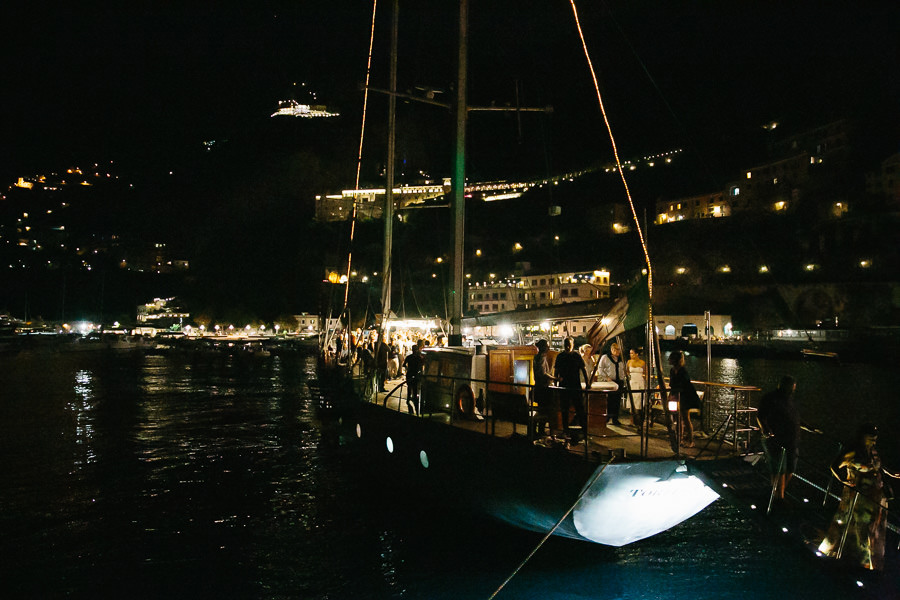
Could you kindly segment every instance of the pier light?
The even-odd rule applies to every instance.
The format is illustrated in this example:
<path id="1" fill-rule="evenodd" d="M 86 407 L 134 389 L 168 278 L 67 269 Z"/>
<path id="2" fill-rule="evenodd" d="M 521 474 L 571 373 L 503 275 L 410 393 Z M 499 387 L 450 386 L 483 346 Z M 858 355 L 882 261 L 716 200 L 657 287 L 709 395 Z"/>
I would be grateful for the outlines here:
<path id="1" fill-rule="evenodd" d="M 482 250 L 480 249 L 476 249 L 475 254 L 475 255 L 479 257 L 482 256 Z"/>
<path id="2" fill-rule="evenodd" d="M 439 264 L 443 262 L 443 258 L 439 256 L 439 257 L 436 258 L 435 262 Z"/>
<path id="3" fill-rule="evenodd" d="M 517 252 L 522 250 L 523 248 L 522 244 L 518 242 L 516 242 L 513 246 L 513 251 Z"/>
<path id="4" fill-rule="evenodd" d="M 677 267 L 676 269 L 676 273 L 680 275 L 686 273 L 687 269 L 684 267 Z"/>
<path id="5" fill-rule="evenodd" d="M 862 268 L 869 268 L 871 265 L 871 261 L 866 259 L 864 259 L 859 262 L 859 266 Z"/>
<path id="6" fill-rule="evenodd" d="M 731 269 L 729 265 L 724 265 L 719 268 L 719 270 L 720 272 L 725 273 L 730 273 L 731 271 Z"/>
<path id="7" fill-rule="evenodd" d="M 496 279 L 496 274 L 494 273 L 490 273 L 489 275 L 489 279 L 493 280 Z"/>
<path id="8" fill-rule="evenodd" d="M 805 265 L 805 270 L 808 271 L 813 271 L 818 268 L 818 265 L 817 265 L 813 263 L 808 263 L 810 264 Z"/>
<path id="9" fill-rule="evenodd" d="M 761 265 L 759 268 L 759 273 L 767 273 L 770 271 L 769 270 L 768 266 L 765 265 Z"/>
<path id="10" fill-rule="evenodd" d="M 432 273 L 432 278 L 436 278 L 437 277 L 436 273 Z"/>
<path id="11" fill-rule="evenodd" d="M 363 276 L 362 278 L 362 282 L 368 282 L 368 276 Z"/>

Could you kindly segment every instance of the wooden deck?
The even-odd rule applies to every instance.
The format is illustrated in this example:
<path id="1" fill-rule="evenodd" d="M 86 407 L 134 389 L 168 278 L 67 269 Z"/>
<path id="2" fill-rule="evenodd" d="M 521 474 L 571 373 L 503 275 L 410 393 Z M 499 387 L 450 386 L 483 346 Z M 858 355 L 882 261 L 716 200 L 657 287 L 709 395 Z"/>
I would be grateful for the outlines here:
<path id="1" fill-rule="evenodd" d="M 625 410 L 620 416 L 621 427 L 606 422 L 605 415 L 589 414 L 587 442 L 574 445 L 568 444 L 560 432 L 553 438 L 534 438 L 530 433 L 529 424 L 492 417 L 489 412 L 481 421 L 451 416 L 448 411 L 422 414 L 421 418 L 433 420 L 479 433 L 501 437 L 521 436 L 530 438 L 536 444 L 561 448 L 574 454 L 583 454 L 594 460 L 601 460 L 615 453 L 621 458 L 641 458 L 641 429 L 632 423 L 632 416 Z M 701 431 L 695 420 L 695 447 L 679 447 L 679 454 L 673 452 L 661 412 L 654 411 L 654 421 L 647 432 L 646 458 L 659 459 L 677 456 L 693 459 L 716 459 L 732 455 L 734 449 L 731 443 L 709 438 Z M 376 392 L 373 401 L 391 410 L 408 413 L 406 402 L 406 388 L 402 379 L 386 381 L 387 392 Z"/>

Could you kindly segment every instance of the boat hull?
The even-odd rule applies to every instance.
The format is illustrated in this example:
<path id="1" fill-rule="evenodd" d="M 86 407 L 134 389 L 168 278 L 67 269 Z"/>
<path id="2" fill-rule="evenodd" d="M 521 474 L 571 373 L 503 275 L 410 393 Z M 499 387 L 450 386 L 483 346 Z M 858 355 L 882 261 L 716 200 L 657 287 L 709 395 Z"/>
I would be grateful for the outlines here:
<path id="1" fill-rule="evenodd" d="M 379 478 L 394 482 L 404 481 L 407 486 L 468 510 L 474 510 L 520 528 L 608 545 L 621 546 L 659 533 L 694 515 L 719 496 L 692 474 L 680 460 L 650 460 L 614 462 L 607 466 L 565 450 L 534 446 L 525 436 L 497 437 L 387 409 L 379 405 L 362 403 L 344 422 L 354 429 L 352 436 L 367 460 L 376 467 Z"/>

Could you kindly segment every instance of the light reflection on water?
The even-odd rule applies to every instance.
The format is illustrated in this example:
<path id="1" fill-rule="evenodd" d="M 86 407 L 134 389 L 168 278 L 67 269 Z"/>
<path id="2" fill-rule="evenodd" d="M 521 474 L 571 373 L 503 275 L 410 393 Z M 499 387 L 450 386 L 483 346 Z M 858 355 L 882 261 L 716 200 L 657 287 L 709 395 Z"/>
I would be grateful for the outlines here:
<path id="1" fill-rule="evenodd" d="M 75 444 L 80 447 L 78 454 L 72 461 L 76 468 L 82 468 L 86 465 L 96 461 L 96 456 L 92 444 L 94 432 L 92 412 L 94 408 L 93 402 L 92 375 L 90 371 L 80 370 L 75 373 L 74 398 L 65 407 L 73 414 L 75 426 L 74 433 Z"/>
<path id="2" fill-rule="evenodd" d="M 365 464 L 338 442 L 338 432 L 317 420 L 304 382 L 315 373 L 313 357 L 275 356 L 260 361 L 225 357 L 81 356 L 30 357 L 25 354 L 0 362 L 0 450 L 6 458 L 5 484 L 0 495 L 4 588 L 19 596 L 268 597 L 303 598 L 486 598 L 536 545 L 538 537 L 436 505 L 421 504 L 402 490 L 371 490 Z M 594 597 L 728 599 L 786 594 L 794 598 L 831 598 L 821 585 L 793 582 L 795 574 L 815 575 L 782 547 L 774 547 L 729 505 L 718 502 L 687 523 L 641 543 L 614 549 L 552 539 L 514 580 L 508 598 Z M 869 381 L 860 396 L 873 402 L 891 386 L 887 377 L 865 367 L 824 369 L 802 363 L 780 364 L 728 360 L 714 361 L 715 376 L 737 384 L 745 377 L 767 389 L 788 369 L 799 377 L 798 399 L 807 417 L 841 428 L 829 417 L 844 406 L 838 380 Z M 885 422 L 898 423 L 893 403 L 878 409 L 859 403 L 857 413 L 878 413 Z M 688 368 L 695 380 L 705 378 L 705 362 L 692 356 Z M 827 386 L 839 392 L 820 396 Z"/>

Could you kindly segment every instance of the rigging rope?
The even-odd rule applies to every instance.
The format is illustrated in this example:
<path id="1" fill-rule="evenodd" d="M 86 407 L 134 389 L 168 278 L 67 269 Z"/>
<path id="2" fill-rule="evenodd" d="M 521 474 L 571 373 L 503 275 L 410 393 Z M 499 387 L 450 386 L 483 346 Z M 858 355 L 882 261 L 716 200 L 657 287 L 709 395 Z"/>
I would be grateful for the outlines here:
<path id="1" fill-rule="evenodd" d="M 604 122 L 608 132 L 617 168 L 624 186 L 628 201 L 643 251 L 648 272 L 648 293 L 651 300 L 653 296 L 653 280 L 652 271 L 648 249 L 641 226 L 619 156 L 616 143 L 607 115 L 600 91 L 596 74 L 589 53 L 574 0 L 570 1 L 579 35 L 591 75 Z"/>
<path id="2" fill-rule="evenodd" d="M 608 466 L 612 463 L 615 457 L 613 455 L 608 462 L 603 465 L 584 488 L 570 508 L 566 511 L 538 544 L 520 564 L 516 568 L 512 573 L 488 599 L 491 600 L 497 596 L 503 589 L 518 573 L 524 566 L 529 561 L 576 507 L 584 495 L 600 477 Z"/>
<path id="3" fill-rule="evenodd" d="M 354 189 L 359 189 L 359 185 L 364 136 L 367 112 L 367 104 L 372 61 L 375 26 L 375 21 L 377 6 L 377 0 L 373 0 L 372 20 L 366 73 L 360 138 L 355 183 Z M 351 270 L 352 260 L 352 246 L 354 238 L 357 213 L 357 204 L 354 197 L 351 221 L 350 239 L 349 241 L 345 288 L 344 295 L 344 305 L 342 313 L 347 311 Z"/>

